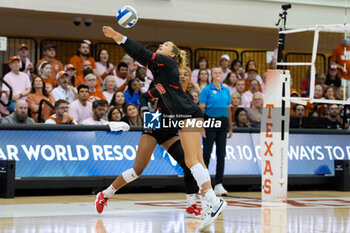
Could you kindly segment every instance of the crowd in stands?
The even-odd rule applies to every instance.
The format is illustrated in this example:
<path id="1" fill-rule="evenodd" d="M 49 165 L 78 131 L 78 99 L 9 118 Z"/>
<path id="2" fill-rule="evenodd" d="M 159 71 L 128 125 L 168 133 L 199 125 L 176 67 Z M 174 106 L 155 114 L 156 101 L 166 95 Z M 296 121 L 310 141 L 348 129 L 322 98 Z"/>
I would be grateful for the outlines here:
<path id="1" fill-rule="evenodd" d="M 152 85 L 153 75 L 147 68 L 142 66 L 126 54 L 118 64 L 112 64 L 109 60 L 109 52 L 105 49 L 99 50 L 97 62 L 90 54 L 90 41 L 84 40 L 80 45 L 77 54 L 70 58 L 69 64 L 64 65 L 56 59 L 56 47 L 50 43 L 43 46 L 43 58 L 34 66 L 28 58 L 29 54 L 28 46 L 23 44 L 18 47 L 18 52 L 9 58 L 9 67 L 11 71 L 2 78 L 11 88 L 4 84 L 0 85 L 1 89 L 1 102 L 10 102 L 9 106 L 0 105 L 1 123 L 18 123 L 31 124 L 35 123 L 58 124 L 104 125 L 108 122 L 115 121 L 123 121 L 132 126 L 142 126 L 142 117 L 139 98 L 141 94 L 147 92 Z M 259 75 L 256 63 L 252 59 L 245 64 L 238 60 L 232 61 L 229 55 L 223 53 L 219 61 L 222 71 L 221 84 L 230 90 L 233 127 L 259 128 L 261 121 L 266 78 L 266 73 Z M 291 118 L 290 124 L 292 128 L 314 128 L 347 129 L 350 109 L 340 105 L 313 103 L 300 101 L 292 102 L 290 110 Z M 314 99 L 344 100 L 348 93 L 341 84 L 343 78 L 338 76 L 339 66 L 334 62 L 329 68 L 327 74 L 317 73 L 314 91 Z M 200 57 L 193 72 L 189 69 L 185 70 L 180 79 L 190 79 L 186 91 L 192 95 L 194 102 L 198 103 L 202 91 L 211 81 L 211 66 L 205 57 Z M 307 97 L 310 93 L 310 72 L 309 70 L 300 86 L 300 93 L 291 87 L 291 97 Z M 276 59 L 272 59 L 268 69 L 276 69 Z M 157 102 L 151 102 L 149 107 L 153 109 Z"/>

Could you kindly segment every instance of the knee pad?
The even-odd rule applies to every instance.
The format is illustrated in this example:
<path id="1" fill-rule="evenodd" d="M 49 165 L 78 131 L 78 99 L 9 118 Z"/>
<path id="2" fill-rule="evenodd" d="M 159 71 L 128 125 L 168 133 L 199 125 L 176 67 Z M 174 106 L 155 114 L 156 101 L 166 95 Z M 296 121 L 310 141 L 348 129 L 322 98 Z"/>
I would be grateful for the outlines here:
<path id="1" fill-rule="evenodd" d="M 190 170 L 191 170 L 193 176 L 196 180 L 199 187 L 200 187 L 205 183 L 209 181 L 210 181 L 210 176 L 208 170 L 203 167 L 202 164 L 198 163 L 193 166 L 192 166 Z"/>
<path id="2" fill-rule="evenodd" d="M 140 176 L 138 176 L 133 168 L 131 168 L 127 170 L 122 173 L 122 175 L 124 179 L 127 183 L 129 183 L 137 179 Z"/>
<path id="3" fill-rule="evenodd" d="M 186 169 L 187 167 L 185 163 L 184 151 L 183 150 L 180 140 L 178 140 L 175 142 L 169 147 L 168 152 L 171 156 L 175 159 L 182 169 Z"/>

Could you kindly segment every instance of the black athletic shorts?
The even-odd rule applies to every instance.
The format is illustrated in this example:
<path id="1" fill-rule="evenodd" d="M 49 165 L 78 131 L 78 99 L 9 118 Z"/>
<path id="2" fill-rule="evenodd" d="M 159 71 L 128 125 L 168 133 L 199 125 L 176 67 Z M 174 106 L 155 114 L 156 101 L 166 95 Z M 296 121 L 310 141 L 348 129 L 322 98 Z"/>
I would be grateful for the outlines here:
<path id="1" fill-rule="evenodd" d="M 166 141 L 175 136 L 178 136 L 178 130 L 176 129 L 154 129 L 152 130 L 143 130 L 142 134 L 146 134 L 151 136 L 154 137 L 159 145 L 163 144 Z"/>

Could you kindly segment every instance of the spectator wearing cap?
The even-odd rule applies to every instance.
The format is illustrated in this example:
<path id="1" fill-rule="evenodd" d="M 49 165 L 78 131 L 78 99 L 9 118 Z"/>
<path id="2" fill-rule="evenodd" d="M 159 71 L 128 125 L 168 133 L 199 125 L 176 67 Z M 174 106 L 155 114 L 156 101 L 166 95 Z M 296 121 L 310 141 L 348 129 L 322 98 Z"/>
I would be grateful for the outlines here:
<path id="1" fill-rule="evenodd" d="M 192 72 L 191 76 L 191 80 L 193 83 L 197 83 L 198 80 L 199 82 L 199 76 L 200 76 L 199 72 L 203 69 L 207 70 L 209 83 L 208 84 L 211 82 L 211 71 L 208 67 L 208 62 L 206 58 L 204 57 L 200 57 L 197 62 L 196 67 Z"/>
<path id="2" fill-rule="evenodd" d="M 57 73 L 57 79 L 58 87 L 52 90 L 51 94 L 56 101 L 60 100 L 64 100 L 68 102 L 68 103 L 72 103 L 76 98 L 77 94 L 75 88 L 72 86 L 70 84 L 69 76 L 67 72 L 65 71 L 61 71 Z"/>
<path id="3" fill-rule="evenodd" d="M 96 86 L 97 78 L 95 74 L 91 73 L 85 76 L 85 86 L 86 84 L 89 88 L 89 102 L 93 102 L 96 100 L 101 100 L 99 99 L 106 100 L 106 98 L 101 90 L 102 89 L 97 89 Z"/>
<path id="4" fill-rule="evenodd" d="M 333 64 L 329 67 L 329 68 L 325 83 L 326 85 L 338 88 L 341 86 L 341 80 L 339 76 L 338 77 L 338 72 L 337 65 Z"/>
<path id="5" fill-rule="evenodd" d="M 251 70 L 255 70 L 256 72 L 255 80 L 256 78 L 261 86 L 262 85 L 264 84 L 262 77 L 258 74 L 258 70 L 256 64 L 253 60 L 249 60 L 246 64 L 245 68 L 245 72 L 244 77 L 245 79 L 248 78 L 249 71 Z"/>
<path id="6" fill-rule="evenodd" d="M 78 98 L 69 105 L 69 115 L 79 124 L 86 119 L 92 116 L 92 103 L 88 101 L 89 95 L 89 87 L 85 85 L 81 85 L 77 88 L 78 92 Z"/>
<path id="7" fill-rule="evenodd" d="M 55 102 L 55 114 L 51 115 L 45 122 L 45 124 L 77 124 L 75 120 L 69 115 L 69 103 L 65 100 L 61 99 Z"/>
<path id="8" fill-rule="evenodd" d="M 51 71 L 52 73 L 51 63 L 50 65 L 47 61 L 43 61 L 45 62 L 42 62 L 38 69 L 38 73 L 45 83 L 47 92 L 51 92 L 56 86 L 56 79 L 54 82 L 51 78 Z"/>
<path id="9" fill-rule="evenodd" d="M 249 83 L 249 90 L 245 92 L 244 93 L 242 96 L 242 103 L 243 107 L 247 109 L 251 107 L 251 101 L 252 103 L 254 93 L 255 93 L 259 91 L 259 84 L 257 80 L 255 79 L 251 79 Z"/>
<path id="10" fill-rule="evenodd" d="M 28 104 L 29 108 L 31 111 L 31 115 L 35 122 L 39 122 L 40 123 L 43 119 L 44 121 L 49 118 L 48 117 L 54 113 L 54 111 L 46 102 L 42 103 L 41 110 L 41 119 L 39 119 L 40 103 L 43 99 L 50 103 L 50 104 L 54 105 L 55 101 L 55 100 L 46 90 L 46 85 L 42 78 L 40 76 L 36 76 L 33 80 L 32 82 L 32 86 L 30 94 L 28 96 Z"/>
<path id="11" fill-rule="evenodd" d="M 51 66 L 51 73 L 50 78 L 55 85 L 54 86 L 53 88 L 57 86 L 56 83 L 56 77 L 58 72 L 63 70 L 63 64 L 59 61 L 55 59 L 56 55 L 56 47 L 52 44 L 46 44 L 43 48 L 43 57 L 42 59 L 38 61 L 37 66 L 38 71 L 40 66 L 44 61 L 48 62 Z"/>
<path id="12" fill-rule="evenodd" d="M 27 45 L 25 44 L 21 44 L 18 48 L 17 54 L 20 58 L 20 71 L 26 73 L 31 78 L 34 73 L 34 67 L 32 63 L 28 57 L 29 55 L 29 49 Z"/>
<path id="13" fill-rule="evenodd" d="M 81 123 L 83 125 L 105 125 L 109 122 L 101 118 L 106 114 L 108 108 L 108 104 L 106 100 L 95 100 L 92 104 L 92 112 L 93 112 L 92 116 L 88 118 Z"/>
<path id="14" fill-rule="evenodd" d="M 21 66 L 20 61 L 20 57 L 18 56 L 12 56 L 9 60 L 9 66 L 11 70 L 10 72 L 5 75 L 3 79 L 7 82 L 12 89 L 12 99 L 10 99 L 11 103 L 8 107 L 9 112 L 13 112 L 16 103 L 14 101 L 21 99 L 26 100 L 31 90 L 31 85 L 29 76 L 25 73 L 19 71 Z M 8 99 L 10 94 L 10 90 L 8 86 L 4 84 L 2 86 L 2 91 L 6 93 L 7 99 Z"/>
<path id="15" fill-rule="evenodd" d="M 227 68 L 230 66 L 230 62 L 231 60 L 229 55 L 225 54 L 223 54 L 220 59 L 220 65 L 222 69 L 222 78 L 221 82 L 223 82 L 223 79 L 227 77 L 228 73 L 232 72 L 231 69 Z"/>
<path id="16" fill-rule="evenodd" d="M 91 42 L 87 40 L 84 40 L 80 45 L 78 51 L 77 49 L 77 54 L 71 57 L 69 63 L 73 65 L 75 68 L 77 72 L 77 76 L 81 76 L 84 72 L 83 71 L 83 62 L 85 61 L 89 61 L 91 65 L 91 68 L 93 72 L 98 78 L 100 85 L 102 82 L 102 80 L 98 74 L 96 67 L 96 64 L 94 59 L 90 54 L 90 48 Z M 81 83 L 77 84 L 76 82 L 76 86 L 84 83 L 84 78 Z M 84 76 L 86 75 L 85 73 Z"/>
<path id="17" fill-rule="evenodd" d="M 64 66 L 64 71 L 68 74 L 69 80 L 69 85 L 73 86 L 74 88 L 75 86 L 76 74 L 76 70 L 74 66 L 72 64 L 68 64 Z"/>
<path id="18" fill-rule="evenodd" d="M 97 71 L 100 76 L 102 79 L 103 80 L 109 75 L 113 75 L 114 66 L 109 60 L 109 55 L 107 50 L 105 49 L 100 49 L 98 53 L 96 64 Z"/>
<path id="19" fill-rule="evenodd" d="M 14 112 L 9 115 L 6 117 L 0 119 L 0 123 L 3 124 L 33 124 L 35 123 L 33 119 L 29 117 L 28 116 L 28 104 L 25 100 L 19 99 L 16 101 L 16 105 L 14 109 Z"/>

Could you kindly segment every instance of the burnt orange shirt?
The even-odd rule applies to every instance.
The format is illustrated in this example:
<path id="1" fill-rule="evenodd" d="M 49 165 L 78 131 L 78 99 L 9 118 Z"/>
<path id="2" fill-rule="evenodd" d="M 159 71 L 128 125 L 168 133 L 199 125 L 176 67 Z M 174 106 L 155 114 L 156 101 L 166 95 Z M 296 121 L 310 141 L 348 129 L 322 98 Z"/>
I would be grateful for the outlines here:
<path id="1" fill-rule="evenodd" d="M 53 88 L 57 87 L 56 80 L 56 76 L 58 72 L 63 70 L 64 69 L 62 63 L 59 61 L 55 59 L 50 63 L 51 65 L 51 74 L 50 78 L 54 84 L 55 84 Z M 39 61 L 38 60 L 37 66 L 37 70 L 42 62 L 46 61 L 48 61 L 44 58 Z"/>
<path id="2" fill-rule="evenodd" d="M 89 97 L 88 101 L 92 103 L 93 102 L 96 100 L 106 100 L 106 97 L 105 97 L 100 89 L 96 89 L 96 91 L 92 93 L 90 91 L 89 96 Z"/>
<path id="3" fill-rule="evenodd" d="M 75 67 L 77 76 L 82 75 L 83 75 L 83 71 L 82 66 L 83 60 L 80 56 L 76 55 L 75 54 L 72 58 L 71 56 L 69 63 L 73 65 Z M 92 66 L 92 69 L 96 69 L 96 66 L 94 58 L 90 56 L 86 60 L 90 61 Z"/>
<path id="4" fill-rule="evenodd" d="M 248 78 L 246 78 L 244 79 L 245 83 L 245 87 L 244 92 L 248 91 L 249 89 L 249 82 Z M 262 92 L 262 89 L 260 84 L 258 81 L 259 85 L 259 92 Z"/>
<path id="5" fill-rule="evenodd" d="M 344 47 L 345 47 L 343 43 L 337 45 L 333 51 L 332 57 L 332 61 L 336 62 L 339 65 L 343 67 L 345 63 L 346 65 L 346 70 L 349 72 L 345 74 L 341 69 L 338 69 L 338 73 L 339 77 L 341 77 L 350 80 L 350 45 L 346 47 L 346 54 L 344 54 Z"/>
<path id="6" fill-rule="evenodd" d="M 55 102 L 55 99 L 50 95 L 47 97 L 41 94 L 31 93 L 28 96 L 28 105 L 31 110 L 31 115 L 35 122 L 38 122 L 38 112 L 34 112 L 31 108 L 32 103 L 39 105 L 40 101 L 43 99 L 49 98 L 49 101 L 53 106 Z M 46 120 L 50 117 L 49 116 L 55 113 L 53 109 L 48 106 L 47 104 L 43 103 L 42 108 L 42 112 L 41 117 L 45 120 Z"/>
<path id="7" fill-rule="evenodd" d="M 56 86 L 56 82 L 54 82 L 50 77 L 46 79 L 43 79 L 44 83 L 45 83 L 46 91 L 48 91 L 50 93 Z"/>
<path id="8" fill-rule="evenodd" d="M 85 84 L 85 78 L 83 74 L 76 76 L 75 81 L 75 86 L 78 87 L 80 85 Z M 95 88 L 97 89 L 101 89 L 101 84 L 98 78 L 96 81 L 96 83 Z"/>
<path id="9" fill-rule="evenodd" d="M 321 116 L 325 116 L 325 107 L 324 107 L 325 105 L 321 103 L 313 103 L 307 102 L 305 115 L 308 116 L 310 112 L 317 111 L 320 115 Z"/>

